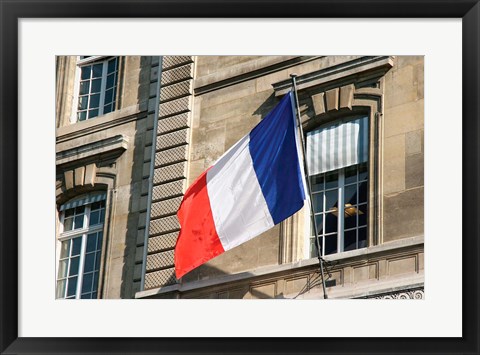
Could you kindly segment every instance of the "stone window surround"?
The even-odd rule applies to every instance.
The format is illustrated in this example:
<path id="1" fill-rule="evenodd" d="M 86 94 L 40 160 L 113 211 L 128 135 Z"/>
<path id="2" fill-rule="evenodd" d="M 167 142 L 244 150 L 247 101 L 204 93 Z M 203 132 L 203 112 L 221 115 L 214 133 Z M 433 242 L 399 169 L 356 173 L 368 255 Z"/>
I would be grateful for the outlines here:
<path id="1" fill-rule="evenodd" d="M 334 66 L 297 76 L 296 80 L 303 131 L 307 132 L 323 124 L 356 114 L 367 114 L 369 118 L 369 192 L 368 203 L 369 207 L 367 247 L 381 244 L 383 240 L 382 224 L 383 220 L 382 196 L 383 126 L 383 105 L 384 75 L 393 65 L 393 57 L 383 56 L 357 58 Z M 307 257 L 307 241 L 302 242 L 298 240 L 298 235 L 303 235 L 310 222 L 305 213 L 301 211 L 298 216 L 294 216 L 281 223 L 281 263 L 293 262 Z M 285 80 L 272 84 L 276 97 L 281 97 L 291 90 L 293 80 Z M 303 219 L 305 226 L 299 226 Z M 294 247 L 293 251 L 285 252 Z"/>
<path id="2" fill-rule="evenodd" d="M 92 64 L 97 61 L 101 62 L 106 61 L 110 58 L 115 56 L 96 55 L 84 59 L 80 59 L 80 56 L 75 57 L 77 58 L 75 70 L 75 74 L 73 96 L 73 102 L 72 109 L 70 115 L 70 124 L 75 124 L 79 122 L 85 122 L 83 121 L 77 121 L 77 108 L 81 77 L 80 79 L 81 72 L 81 68 L 83 65 Z M 122 85 L 121 85 L 123 74 L 123 66 L 124 58 L 121 56 L 117 56 L 118 63 L 116 89 L 116 95 L 115 106 L 111 112 L 115 112 L 120 107 L 121 97 L 121 91 Z M 105 114 L 99 114 L 99 115 L 90 119 L 84 120 L 87 121 L 101 117 Z"/>

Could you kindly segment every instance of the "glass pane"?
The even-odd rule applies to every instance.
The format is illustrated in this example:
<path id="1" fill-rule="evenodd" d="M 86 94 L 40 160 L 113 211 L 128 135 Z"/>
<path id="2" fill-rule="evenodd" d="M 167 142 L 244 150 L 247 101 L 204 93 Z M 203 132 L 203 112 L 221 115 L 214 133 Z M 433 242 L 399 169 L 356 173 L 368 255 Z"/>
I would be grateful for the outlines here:
<path id="1" fill-rule="evenodd" d="M 68 231 L 72 230 L 73 226 L 73 218 L 67 218 L 65 219 L 64 220 L 64 231 Z"/>
<path id="2" fill-rule="evenodd" d="M 101 89 L 101 79 L 94 79 L 96 80 L 92 80 L 92 84 L 91 93 L 99 93 Z"/>
<path id="3" fill-rule="evenodd" d="M 101 253 L 99 250 L 96 254 L 95 263 L 95 269 L 97 272 L 100 268 L 101 257 Z"/>
<path id="4" fill-rule="evenodd" d="M 113 105 L 111 104 L 107 104 L 109 105 L 105 105 L 104 108 L 103 113 L 106 114 L 112 112 L 112 109 Z"/>
<path id="5" fill-rule="evenodd" d="M 364 182 L 359 184 L 359 202 L 357 203 L 367 202 L 367 198 L 368 182 L 366 181 Z"/>
<path id="6" fill-rule="evenodd" d="M 84 268 L 84 272 L 90 272 L 94 270 L 95 257 L 95 253 L 88 253 L 90 254 L 86 254 L 85 259 Z"/>
<path id="7" fill-rule="evenodd" d="M 57 282 L 56 293 L 56 298 L 61 298 L 65 297 L 66 280 L 62 280 Z"/>
<path id="8" fill-rule="evenodd" d="M 73 208 L 69 208 L 71 209 L 67 209 L 65 212 L 65 217 L 70 217 L 74 215 L 74 213 L 75 209 Z"/>
<path id="9" fill-rule="evenodd" d="M 352 205 L 357 203 L 356 198 L 357 200 L 357 185 L 355 184 L 353 185 L 345 186 L 344 191 L 344 203 L 347 204 L 352 204 Z"/>
<path id="10" fill-rule="evenodd" d="M 105 98 L 104 103 L 106 103 L 107 104 L 112 102 L 113 98 L 113 93 L 114 89 L 110 89 L 105 92 Z"/>
<path id="11" fill-rule="evenodd" d="M 72 251 L 72 256 L 78 255 L 80 254 L 81 246 L 81 237 L 77 237 L 77 238 L 72 239 L 73 244 Z"/>
<path id="12" fill-rule="evenodd" d="M 344 228 L 346 229 L 355 228 L 357 225 L 357 217 L 356 213 L 344 213 Z M 349 208 L 352 210 L 356 212 L 355 206 L 352 207 L 354 208 Z"/>
<path id="13" fill-rule="evenodd" d="M 103 201 L 99 201 L 101 202 L 96 202 L 91 205 L 91 211 L 97 210 L 101 209 L 104 205 Z"/>
<path id="14" fill-rule="evenodd" d="M 344 237 L 344 251 L 347 251 L 356 249 L 356 230 L 352 230 L 350 231 L 346 231 Z"/>
<path id="15" fill-rule="evenodd" d="M 367 228 L 359 228 L 358 231 L 358 235 L 359 243 L 358 248 L 363 248 L 367 247 Z"/>
<path id="16" fill-rule="evenodd" d="M 92 118 L 98 116 L 98 114 L 99 110 L 97 109 L 93 109 L 95 110 L 90 110 L 89 113 L 88 118 Z"/>
<path id="17" fill-rule="evenodd" d="M 102 245 L 103 233 L 104 232 L 99 231 L 101 232 L 98 232 L 97 248 L 97 250 L 100 250 Z"/>
<path id="18" fill-rule="evenodd" d="M 63 241 L 61 244 L 60 258 L 62 259 L 67 257 L 69 256 L 70 248 L 70 240 L 66 240 L 68 241 Z"/>
<path id="19" fill-rule="evenodd" d="M 84 214 L 80 214 L 75 217 L 74 224 L 74 229 L 79 229 L 83 228 L 84 224 Z"/>
<path id="20" fill-rule="evenodd" d="M 76 207 L 75 210 L 75 214 L 81 214 L 85 212 L 85 206 L 78 206 L 80 207 Z"/>
<path id="21" fill-rule="evenodd" d="M 91 292 L 92 290 L 93 277 L 93 273 L 89 273 L 83 275 L 82 293 Z"/>
<path id="22" fill-rule="evenodd" d="M 325 207 L 326 211 L 335 210 L 333 211 L 338 211 L 338 190 L 335 189 L 335 190 L 326 191 L 325 194 L 326 205 Z"/>
<path id="23" fill-rule="evenodd" d="M 90 213 L 90 219 L 89 223 L 91 227 L 92 226 L 98 224 L 99 224 L 100 211 L 97 210 Z"/>
<path id="24" fill-rule="evenodd" d="M 95 95 L 91 95 L 90 100 L 89 107 L 90 109 L 94 108 L 98 108 L 99 107 L 100 99 L 100 94 L 93 94 Z"/>
<path id="25" fill-rule="evenodd" d="M 99 63 L 101 64 L 97 64 L 93 65 L 93 73 L 92 77 L 95 78 L 101 77 L 102 76 L 103 68 L 103 63 Z"/>
<path id="26" fill-rule="evenodd" d="M 103 223 L 105 218 L 105 209 L 102 209 L 100 212 L 100 223 Z"/>
<path id="27" fill-rule="evenodd" d="M 312 192 L 319 191 L 323 190 L 323 183 L 324 179 L 323 174 L 319 174 L 321 175 L 312 176 L 311 179 L 311 186 Z"/>
<path id="28" fill-rule="evenodd" d="M 323 214 L 320 214 L 315 216 L 315 220 L 317 225 L 317 232 L 320 236 L 323 232 Z M 312 227 L 311 225 L 311 235 L 314 235 L 313 225 Z"/>
<path id="29" fill-rule="evenodd" d="M 80 258 L 79 257 L 75 257 L 70 260 L 70 265 L 69 276 L 77 275 L 78 274 L 79 262 Z"/>
<path id="30" fill-rule="evenodd" d="M 91 293 L 86 293 L 88 294 L 83 294 L 81 295 L 81 299 L 91 299 Z"/>
<path id="31" fill-rule="evenodd" d="M 82 95 L 88 94 L 89 93 L 90 81 L 82 81 L 80 84 L 80 90 L 79 94 Z"/>
<path id="32" fill-rule="evenodd" d="M 81 96 L 80 98 L 79 96 L 78 110 L 83 110 L 87 109 L 88 103 L 88 96 Z"/>
<path id="33" fill-rule="evenodd" d="M 317 214 L 319 212 L 323 212 L 323 193 L 315 193 L 317 194 L 313 194 L 313 200 L 314 210 Z"/>
<path id="34" fill-rule="evenodd" d="M 96 233 L 92 233 L 94 234 L 89 234 L 87 238 L 87 243 L 86 250 L 87 254 L 89 252 L 95 251 L 96 247 Z"/>
<path id="35" fill-rule="evenodd" d="M 99 273 L 97 272 L 94 273 L 93 284 L 93 290 L 96 291 L 97 291 L 98 285 L 98 277 Z"/>
<path id="36" fill-rule="evenodd" d="M 88 79 L 90 78 L 91 70 L 91 66 L 86 66 L 81 68 L 81 79 L 83 80 Z"/>
<path id="37" fill-rule="evenodd" d="M 334 172 L 330 172 L 326 173 L 325 182 L 325 189 L 328 189 L 333 188 L 338 186 L 338 171 L 332 171 Z"/>
<path id="38" fill-rule="evenodd" d="M 358 164 L 359 176 L 359 181 L 360 181 L 364 180 L 368 178 L 368 170 L 367 163 L 363 163 L 359 165 Z"/>
<path id="39" fill-rule="evenodd" d="M 337 232 L 338 224 L 338 218 L 332 213 L 327 213 L 325 217 L 325 233 L 328 233 Z"/>
<path id="40" fill-rule="evenodd" d="M 106 89 L 110 89 L 114 87 L 115 85 L 115 74 L 111 74 L 107 76 Z"/>
<path id="41" fill-rule="evenodd" d="M 68 258 L 67 260 L 63 260 L 59 262 L 58 273 L 58 277 L 56 278 L 60 279 L 63 278 L 67 276 L 68 262 Z"/>
<path id="42" fill-rule="evenodd" d="M 349 184 L 357 181 L 357 165 L 355 165 L 345 168 L 345 184 Z"/>
<path id="43" fill-rule="evenodd" d="M 358 208 L 359 212 L 358 220 L 358 224 L 359 226 L 363 226 L 367 224 L 368 209 L 366 204 L 362 205 L 361 204 Z"/>
<path id="44" fill-rule="evenodd" d="M 108 62 L 108 73 L 111 73 L 115 71 L 117 67 L 117 58 L 114 58 L 109 61 Z"/>
<path id="45" fill-rule="evenodd" d="M 327 255 L 332 254 L 337 252 L 337 236 L 335 233 L 334 235 L 326 236 L 325 237 L 325 248 L 324 255 Z"/>
<path id="46" fill-rule="evenodd" d="M 68 279 L 67 297 L 69 296 L 73 296 L 76 294 L 77 282 L 78 277 L 73 277 Z"/>
<path id="47" fill-rule="evenodd" d="M 93 292 L 95 293 L 92 293 L 92 299 L 97 299 L 97 292 Z"/>
<path id="48" fill-rule="evenodd" d="M 79 122 L 80 121 L 84 121 L 87 117 L 87 111 L 81 111 L 83 112 L 79 112 L 77 116 Z"/>

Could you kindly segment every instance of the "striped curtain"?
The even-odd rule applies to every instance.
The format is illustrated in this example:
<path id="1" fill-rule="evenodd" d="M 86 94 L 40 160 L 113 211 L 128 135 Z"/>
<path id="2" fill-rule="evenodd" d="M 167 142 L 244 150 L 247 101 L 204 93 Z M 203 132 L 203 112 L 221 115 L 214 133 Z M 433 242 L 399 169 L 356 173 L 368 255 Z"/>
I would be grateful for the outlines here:
<path id="1" fill-rule="evenodd" d="M 307 161 L 310 175 L 315 175 L 326 172 L 335 170 L 368 161 L 368 118 L 364 117 L 350 121 L 336 124 L 327 127 L 323 127 L 307 133 Z"/>
<path id="2" fill-rule="evenodd" d="M 106 193 L 93 193 L 86 196 L 85 195 L 79 198 L 75 198 L 60 206 L 60 211 L 66 210 L 71 208 L 78 207 L 96 202 L 98 202 L 106 199 Z"/>

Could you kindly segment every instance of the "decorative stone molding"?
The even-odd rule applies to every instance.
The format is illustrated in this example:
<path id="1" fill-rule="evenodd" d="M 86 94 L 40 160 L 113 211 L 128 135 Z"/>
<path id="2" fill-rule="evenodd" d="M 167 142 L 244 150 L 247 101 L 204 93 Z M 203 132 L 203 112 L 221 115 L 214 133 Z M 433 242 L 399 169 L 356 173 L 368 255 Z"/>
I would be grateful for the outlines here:
<path id="1" fill-rule="evenodd" d="M 425 299 L 424 289 L 422 287 L 421 289 L 411 290 L 407 290 L 399 292 L 393 292 L 380 295 L 376 296 L 368 297 L 366 298 L 379 299 L 417 299 L 415 300 L 421 299 Z"/>

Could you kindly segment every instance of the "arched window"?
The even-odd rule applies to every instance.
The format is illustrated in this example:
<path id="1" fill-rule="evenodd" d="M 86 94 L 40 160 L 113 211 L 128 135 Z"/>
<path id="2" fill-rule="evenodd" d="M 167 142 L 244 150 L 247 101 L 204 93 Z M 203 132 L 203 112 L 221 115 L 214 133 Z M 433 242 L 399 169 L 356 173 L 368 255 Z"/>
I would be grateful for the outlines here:
<path id="1" fill-rule="evenodd" d="M 85 299 L 98 298 L 98 286 L 104 229 L 106 193 L 94 193 L 76 198 L 60 206 L 60 233 L 58 239 L 58 260 L 56 298 L 61 299 Z"/>

